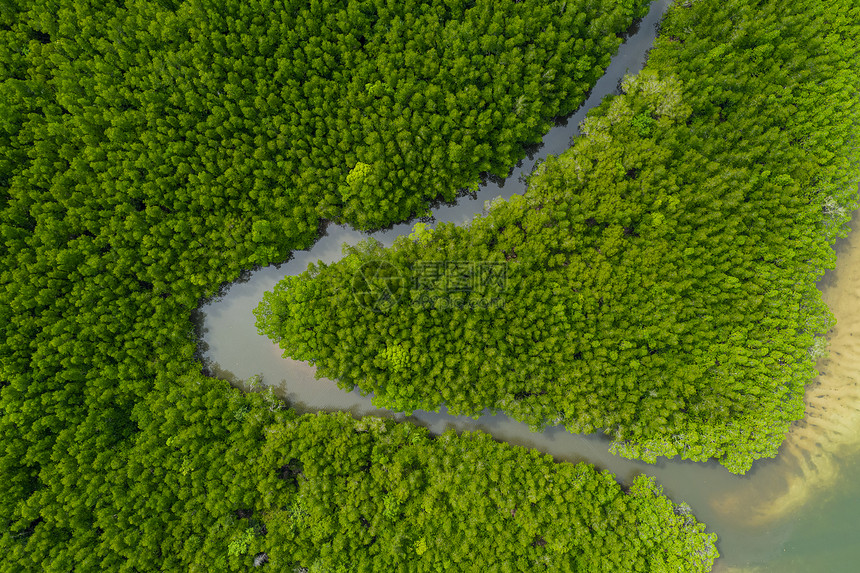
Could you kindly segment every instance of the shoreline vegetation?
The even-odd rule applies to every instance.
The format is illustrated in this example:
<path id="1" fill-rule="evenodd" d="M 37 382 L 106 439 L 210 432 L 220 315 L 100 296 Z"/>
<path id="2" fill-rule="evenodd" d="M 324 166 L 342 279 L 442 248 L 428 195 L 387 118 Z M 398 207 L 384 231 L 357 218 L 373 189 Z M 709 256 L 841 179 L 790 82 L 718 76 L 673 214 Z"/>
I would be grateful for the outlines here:
<path id="1" fill-rule="evenodd" d="M 269 393 L 240 393 L 224 381 L 202 376 L 190 314 L 198 302 L 247 269 L 281 259 L 312 242 L 322 215 L 367 228 L 414 214 L 429 199 L 473 182 L 479 171 L 502 169 L 558 115 L 576 107 L 646 3 L 642 0 L 543 2 L 358 2 L 193 1 L 9 0 L 0 11 L 0 176 L 2 220 L 0 315 L 0 436 L 0 543 L 3 571 L 237 571 L 255 567 L 342 571 L 359 562 L 366 571 L 407 567 L 426 571 L 501 555 L 508 570 L 548 565 L 557 570 L 615 571 L 623 563 L 644 572 L 665 568 L 707 571 L 716 556 L 713 538 L 683 505 L 675 506 L 644 476 L 623 492 L 612 476 L 584 465 L 558 464 L 536 452 L 501 444 L 480 433 L 430 439 L 416 426 L 335 414 L 298 417 Z M 424 175 L 407 184 L 409 161 L 421 163 Z M 346 87 L 345 104 L 332 110 L 332 93 Z M 451 48 L 433 58 L 427 41 Z M 408 139 L 426 139 L 410 155 Z M 482 96 L 499 104 L 477 109 Z M 411 35 L 418 23 L 430 36 Z"/>
<path id="2" fill-rule="evenodd" d="M 433 438 L 424 428 L 370 416 L 355 421 L 348 413 L 299 415 L 292 422 L 270 429 L 261 457 L 267 467 L 281 467 L 282 484 L 277 506 L 288 496 L 290 507 L 264 507 L 266 528 L 281 544 L 265 543 L 269 557 L 280 562 L 313 563 L 320 570 L 377 570 L 409 565 L 416 570 L 458 570 L 464 567 L 508 571 L 530 571 L 544 568 L 554 571 L 709 571 L 716 556 L 716 534 L 706 534 L 686 504 L 673 505 L 649 477 L 639 475 L 623 491 L 610 472 L 599 472 L 587 464 L 557 463 L 541 452 L 497 442 L 484 432 L 446 432 Z"/>
<path id="3" fill-rule="evenodd" d="M 487 406 L 536 427 L 561 423 L 574 433 L 602 429 L 614 438 L 616 454 L 653 462 L 659 456 L 718 461 L 734 473 L 745 473 L 755 460 L 774 456 L 791 424 L 804 416 L 803 395 L 833 319 L 814 284 L 836 259 L 830 244 L 845 233 L 849 213 L 855 209 L 860 115 L 857 35 L 860 7 L 848 2 L 702 1 L 672 6 L 643 72 L 622 82 L 623 95 L 608 99 L 583 122 L 583 133 L 570 150 L 536 168 L 524 196 L 497 202 L 466 227 L 416 225 L 414 234 L 386 250 L 372 241 L 348 249 L 339 263 L 313 265 L 300 277 L 287 277 L 256 309 L 259 330 L 279 343 L 289 357 L 314 363 L 318 374 L 374 394 L 374 403 L 397 411 L 434 410 L 444 403 L 451 413 L 474 415 Z M 467 304 L 478 298 L 502 299 L 503 306 L 477 312 Z M 487 265 L 504 265 L 505 282 L 485 281 Z M 427 293 L 448 298 L 445 310 L 421 302 Z M 465 279 L 478 281 L 485 290 L 446 288 Z M 479 272 L 462 270 L 451 261 L 479 263 Z M 435 268 L 436 283 L 421 283 L 427 267 Z"/>
<path id="4" fill-rule="evenodd" d="M 836 325 L 828 334 L 827 355 L 818 361 L 819 376 L 807 387 L 805 399 L 806 417 L 792 426 L 780 450 L 778 460 L 761 471 L 784 476 L 785 485 L 764 491 L 751 487 L 715 504 L 719 511 L 745 517 L 745 522 L 751 525 L 763 525 L 782 518 L 807 503 L 812 497 L 833 485 L 840 476 L 840 460 L 857 452 L 860 446 L 860 348 L 860 234 L 855 230 L 837 251 L 837 266 L 821 289 L 825 302 L 835 315 Z M 855 228 L 860 217 L 856 212 L 852 224 Z"/>

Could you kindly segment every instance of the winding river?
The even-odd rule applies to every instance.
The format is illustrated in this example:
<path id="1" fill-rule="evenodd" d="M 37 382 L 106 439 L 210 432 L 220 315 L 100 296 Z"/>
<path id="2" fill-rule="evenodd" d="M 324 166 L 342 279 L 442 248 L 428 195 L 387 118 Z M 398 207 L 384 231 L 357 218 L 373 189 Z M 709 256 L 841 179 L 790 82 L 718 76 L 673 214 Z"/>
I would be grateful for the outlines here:
<path id="1" fill-rule="evenodd" d="M 713 570 L 722 572 L 851 573 L 860 569 L 860 481 L 852 479 L 860 469 L 860 329 L 860 232 L 837 242 L 838 268 L 827 273 L 821 284 L 823 296 L 839 322 L 830 334 L 830 358 L 819 363 L 820 375 L 807 390 L 808 417 L 793 428 L 776 459 L 759 461 L 744 477 L 734 476 L 717 464 L 661 460 L 655 465 L 625 460 L 608 453 L 609 440 L 600 435 L 571 435 L 559 426 L 537 433 L 503 415 L 485 415 L 476 419 L 418 410 L 411 416 L 375 409 L 367 397 L 342 391 L 332 380 L 315 379 L 313 366 L 281 357 L 280 348 L 256 332 L 252 310 L 283 276 L 299 274 L 313 261 L 334 262 L 340 258 L 342 243 L 353 244 L 369 235 L 331 224 L 311 250 L 295 252 L 289 262 L 260 269 L 234 284 L 198 310 L 195 317 L 200 337 L 200 352 L 208 372 L 248 391 L 245 380 L 255 375 L 299 411 L 348 410 L 357 416 L 369 414 L 410 420 L 438 433 L 450 428 L 461 430 L 482 429 L 502 441 L 540 449 L 559 460 L 585 461 L 614 472 L 624 482 L 640 472 L 655 476 L 674 502 L 686 501 L 718 537 L 721 556 Z M 434 222 L 466 223 L 483 210 L 485 201 L 525 192 L 521 176 L 530 172 L 537 161 L 565 150 L 587 111 L 617 89 L 623 75 L 640 71 L 657 32 L 657 25 L 672 0 L 654 0 L 649 13 L 622 46 L 580 110 L 546 135 L 541 146 L 519 163 L 505 182 L 487 182 L 475 196 L 466 196 L 455 205 L 441 205 L 433 211 Z M 371 234 L 385 245 L 393 244 L 394 237 L 411 232 L 412 222 Z M 860 224 L 860 217 L 855 217 L 852 228 Z"/>

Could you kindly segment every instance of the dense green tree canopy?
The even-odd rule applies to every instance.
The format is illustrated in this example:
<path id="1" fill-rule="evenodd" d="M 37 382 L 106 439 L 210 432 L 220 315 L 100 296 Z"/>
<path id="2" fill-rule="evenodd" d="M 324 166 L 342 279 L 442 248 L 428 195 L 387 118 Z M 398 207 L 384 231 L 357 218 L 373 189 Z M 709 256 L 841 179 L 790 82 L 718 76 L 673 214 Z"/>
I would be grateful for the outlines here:
<path id="1" fill-rule="evenodd" d="M 488 406 L 534 425 L 562 424 L 575 433 L 602 429 L 614 438 L 617 453 L 652 461 L 659 455 L 718 460 L 733 472 L 745 472 L 756 458 L 774 456 L 790 423 L 802 417 L 804 386 L 814 375 L 816 339 L 833 323 L 815 284 L 835 258 L 831 245 L 856 205 L 860 122 L 860 9 L 855 2 L 701 1 L 675 6 L 669 13 L 645 71 L 622 82 L 623 94 L 607 100 L 588 117 L 573 148 L 536 168 L 525 196 L 497 203 L 467 226 L 420 227 L 385 250 L 371 241 L 350 250 L 338 264 L 313 266 L 300 277 L 287 277 L 256 309 L 260 330 L 278 341 L 287 355 L 315 363 L 319 374 L 374 394 L 377 404 L 400 410 L 435 409 L 444 403 L 452 413 L 475 415 Z"/>
<path id="2" fill-rule="evenodd" d="M 294 563 L 319 571 L 374 571 L 387 570 L 434 571 L 475 570 L 512 571 L 581 571 L 614 573 L 618 571 L 709 571 L 716 554 L 713 535 L 705 535 L 685 505 L 673 506 L 646 476 L 639 476 L 625 493 L 608 472 L 598 473 L 590 465 L 556 464 L 549 455 L 497 443 L 484 433 L 456 435 L 451 430 L 432 440 L 424 429 L 369 417 L 356 422 L 348 414 L 334 415 L 305 415 L 271 432 L 260 461 L 264 468 L 279 468 L 282 480 L 274 486 L 278 501 L 263 508 L 269 534 L 251 547 L 268 550 L 273 563 Z M 270 537 L 283 543 L 273 547 Z"/>
<path id="3" fill-rule="evenodd" d="M 140 219 L 132 223 L 180 234 L 194 229 L 195 219 L 210 215 L 223 219 L 221 235 L 206 236 L 197 249 L 231 247 L 237 234 L 247 234 L 263 213 L 277 223 L 263 228 L 289 247 L 306 246 L 315 234 L 319 217 L 343 220 L 362 228 L 384 226 L 424 210 L 429 199 L 452 199 L 457 189 L 473 184 L 484 171 L 504 175 L 522 154 L 522 145 L 537 142 L 555 117 L 574 111 L 601 73 L 633 17 L 643 15 L 645 0 L 503 1 L 278 0 L 226 1 L 199 0 L 173 3 L 130 2 L 122 6 L 77 0 L 28 3 L 6 49 L 35 73 L 10 88 L 42 109 L 44 126 L 39 126 L 41 173 L 50 180 L 58 169 L 63 173 L 62 188 L 68 191 L 84 183 L 91 191 L 77 199 L 129 204 Z M 262 246 L 255 256 L 258 263 L 283 257 L 283 252 Z M 73 221 L 77 228 L 103 229 L 104 220 Z M 170 228 L 171 215 L 182 213 L 188 228 Z"/>
<path id="4" fill-rule="evenodd" d="M 334 516 L 347 522 L 359 511 L 374 524 L 399 508 L 385 480 L 387 461 L 364 467 L 369 440 L 340 416 L 297 419 L 268 394 L 242 394 L 224 382 L 202 376 L 190 314 L 200 300 L 253 266 L 281 260 L 314 240 L 320 216 L 342 219 L 364 227 L 385 224 L 421 209 L 428 198 L 448 197 L 487 168 L 503 173 L 553 117 L 577 107 L 643 2 L 364 2 L 9 0 L 0 3 L 0 438 L 0 571 L 243 571 L 269 557 L 272 568 L 331 563 L 333 546 L 371 545 L 360 557 L 377 572 L 393 561 L 408 562 L 394 544 L 377 554 L 362 526 L 333 535 Z M 702 570 L 713 558 L 713 541 L 642 480 L 624 496 L 610 478 L 587 468 L 552 464 L 531 453 L 497 445 L 478 435 L 431 440 L 424 435 L 412 442 L 380 440 L 379 453 L 397 460 L 405 477 L 409 455 L 424 460 L 424 480 L 413 495 L 452 496 L 464 510 L 438 505 L 427 515 L 476 541 L 499 516 L 478 517 L 483 497 L 523 506 L 509 521 L 512 539 L 499 546 L 510 562 L 548 557 L 563 564 L 625 558 L 642 566 L 700 553 Z M 442 546 L 405 497 L 397 528 L 427 532 L 408 548 L 434 565 L 461 554 Z M 519 473 L 508 478 L 509 496 L 500 498 L 490 480 L 474 483 L 468 496 L 456 489 L 478 453 L 500 458 L 479 471 L 499 473 L 503 460 L 514 460 Z M 582 475 L 582 489 L 561 500 L 535 488 L 534 480 Z M 579 529 L 567 531 L 532 513 L 524 500 L 532 494 L 546 511 L 579 517 Z M 378 517 L 366 498 L 343 498 L 346 475 L 381 507 Z M 616 523 L 641 541 L 628 547 L 604 538 Z M 286 514 L 308 517 L 306 536 L 296 542 Z M 389 435 L 404 438 L 417 428 L 387 425 Z M 296 475 L 285 451 L 308 466 Z M 567 541 L 581 553 L 558 551 Z M 432 458 L 451 464 L 440 470 Z"/>

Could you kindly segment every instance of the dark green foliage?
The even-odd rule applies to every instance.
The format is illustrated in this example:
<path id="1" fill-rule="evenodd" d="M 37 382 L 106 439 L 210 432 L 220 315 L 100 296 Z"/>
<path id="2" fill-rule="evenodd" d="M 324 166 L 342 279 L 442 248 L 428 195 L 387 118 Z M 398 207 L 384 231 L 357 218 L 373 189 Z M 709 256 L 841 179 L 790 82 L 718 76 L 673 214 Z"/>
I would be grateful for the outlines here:
<path id="1" fill-rule="evenodd" d="M 89 190 L 74 200 L 83 206 L 85 197 L 127 202 L 132 223 L 184 235 L 208 215 L 222 219 L 219 234 L 210 230 L 193 250 L 229 248 L 264 214 L 273 220 L 271 243 L 303 248 L 314 238 L 319 217 L 343 220 L 362 228 L 384 226 L 425 210 L 428 199 L 453 198 L 457 189 L 475 182 L 483 171 L 504 174 L 523 154 L 522 145 L 538 141 L 554 118 L 575 110 L 620 43 L 619 35 L 646 6 L 645 0 L 428 2 L 264 0 L 219 2 L 204 0 L 192 2 L 133 3 L 120 8 L 89 6 L 87 2 L 36 2 L 18 28 L 23 35 L 49 41 L 19 38 L 8 48 L 40 75 L 36 87 L 46 99 L 38 122 L 43 175 L 49 178 L 58 168 L 65 175 L 57 185 L 67 192 L 86 181 Z M 286 250 L 260 245 L 251 258 L 260 263 L 283 258 Z M 104 227 L 103 220 L 74 221 L 74 227 Z M 187 224 L 179 229 L 168 226 L 180 213 Z M 361 179 L 349 178 L 355 169 L 363 169 Z M 158 289 L 165 279 L 159 276 L 152 279 Z"/>
<path id="2" fill-rule="evenodd" d="M 201 377 L 190 313 L 200 300 L 253 266 L 286 259 L 291 250 L 308 246 L 316 236 L 319 217 L 336 217 L 364 226 L 385 224 L 422 208 L 426 200 L 473 181 L 481 169 L 506 170 L 553 116 L 577 107 L 642 2 L 566 2 L 507 2 L 329 2 L 6 0 L 0 3 L 0 419 L 0 571 L 246 571 L 260 549 L 284 563 L 287 540 L 277 535 L 276 511 L 296 501 L 288 481 L 279 478 L 266 440 L 295 416 L 267 396 L 243 395 L 223 381 Z M 660 539 L 670 556 L 678 556 L 676 541 L 690 539 L 709 552 L 708 539 L 681 531 Z M 308 426 L 306 451 L 322 448 Z M 358 471 L 332 459 L 331 471 Z M 301 551 L 330 551 L 310 540 Z M 655 512 L 668 508 L 663 497 L 654 499 Z M 469 518 L 455 513 L 447 521 L 456 524 Z M 310 505 L 309 516 L 328 510 Z M 426 43 L 440 43 L 434 57 Z M 635 508 L 628 518 L 646 520 Z"/>
<path id="3" fill-rule="evenodd" d="M 642 75 L 624 80 L 624 95 L 606 100 L 583 124 L 583 133 L 571 150 L 542 164 L 531 177 L 527 195 L 497 204 L 466 228 L 445 224 L 432 231 L 422 228 L 387 250 L 368 244 L 334 265 L 313 267 L 304 276 L 288 278 L 266 297 L 257 311 L 261 331 L 277 339 L 288 355 L 315 363 L 320 374 L 373 393 L 378 404 L 407 411 L 447 405 L 452 413 L 475 415 L 488 406 L 538 427 L 559 422 L 574 432 L 607 431 L 620 454 L 652 461 L 659 455 L 718 460 L 733 472 L 745 472 L 756 458 L 774 456 L 790 423 L 803 415 L 803 387 L 815 374 L 812 347 L 833 322 L 815 283 L 836 258 L 830 246 L 856 205 L 860 119 L 860 9 L 854 2 L 698 1 L 673 7 Z M 394 267 L 413 287 L 386 308 L 358 304 L 350 291 L 352 276 L 370 260 Z M 506 283 L 494 291 L 449 288 L 466 260 L 483 269 L 490 263 L 505 265 Z M 417 284 L 428 265 L 445 265 L 436 287 Z M 395 346 L 408 356 L 394 367 L 388 358 Z"/>

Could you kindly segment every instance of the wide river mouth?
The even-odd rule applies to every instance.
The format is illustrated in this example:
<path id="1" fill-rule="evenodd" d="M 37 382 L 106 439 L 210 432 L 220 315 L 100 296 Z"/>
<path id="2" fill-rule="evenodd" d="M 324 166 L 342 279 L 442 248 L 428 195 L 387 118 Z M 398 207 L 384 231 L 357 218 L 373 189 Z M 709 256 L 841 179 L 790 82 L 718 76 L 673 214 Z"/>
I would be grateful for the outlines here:
<path id="1" fill-rule="evenodd" d="M 614 472 L 623 482 L 642 472 L 655 477 L 673 501 L 690 503 L 696 516 L 718 535 L 721 556 L 713 571 L 810 572 L 854 572 L 860 562 L 860 481 L 853 479 L 860 468 L 860 346 L 860 233 L 856 232 L 837 242 L 838 264 L 821 282 L 822 295 L 839 323 L 830 333 L 830 358 L 819 363 L 820 376 L 808 387 L 808 419 L 795 425 L 776 459 L 758 461 L 745 476 L 734 476 L 717 464 L 660 460 L 654 465 L 622 459 L 608 452 L 609 440 L 601 435 L 570 435 L 564 428 L 552 427 L 539 434 L 503 415 L 484 415 L 478 419 L 421 411 L 409 416 L 374 408 L 369 397 L 339 389 L 334 381 L 314 378 L 314 368 L 305 363 L 282 358 L 280 348 L 256 331 L 252 309 L 284 276 L 301 274 L 311 262 L 340 260 L 342 243 L 355 244 L 369 234 L 331 224 L 310 251 L 297 251 L 287 263 L 258 270 L 241 279 L 194 313 L 200 336 L 200 352 L 208 372 L 248 391 L 245 380 L 256 375 L 299 412 L 348 410 L 356 416 L 376 415 L 410 420 L 440 434 L 447 429 L 487 431 L 498 440 L 534 448 L 566 461 L 584 461 Z M 466 223 L 483 210 L 485 201 L 525 192 L 520 176 L 530 173 L 536 162 L 566 150 L 586 112 L 617 90 L 623 75 L 640 71 L 657 32 L 657 26 L 672 0 L 654 0 L 647 15 L 622 46 L 580 110 L 544 136 L 543 144 L 522 161 L 505 181 L 485 183 L 475 196 L 466 196 L 453 205 L 441 205 L 433 210 L 434 222 Z M 369 235 L 390 246 L 397 236 L 410 233 L 414 221 Z M 860 220 L 856 215 L 850 227 L 856 228 Z"/>

